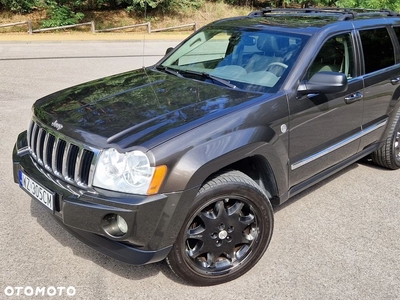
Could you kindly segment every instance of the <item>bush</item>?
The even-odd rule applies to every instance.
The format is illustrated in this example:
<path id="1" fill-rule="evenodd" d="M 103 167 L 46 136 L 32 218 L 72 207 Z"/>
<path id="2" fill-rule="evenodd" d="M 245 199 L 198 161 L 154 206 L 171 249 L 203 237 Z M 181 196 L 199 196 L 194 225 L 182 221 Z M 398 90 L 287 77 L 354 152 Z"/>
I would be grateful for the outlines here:
<path id="1" fill-rule="evenodd" d="M 37 0 L 0 0 L 0 8 L 3 8 L 12 12 L 21 13 L 28 13 L 32 11 L 35 7 L 39 1 Z"/>
<path id="2" fill-rule="evenodd" d="M 150 11 L 156 9 L 166 13 L 170 13 L 179 12 L 186 9 L 196 8 L 200 8 L 203 4 L 203 0 L 117 0 L 117 3 L 122 6 L 125 6 L 129 12 L 137 11 L 141 11 L 141 12 L 149 10 Z"/>
<path id="3" fill-rule="evenodd" d="M 164 10 L 170 12 L 177 12 L 184 11 L 187 9 L 198 9 L 203 5 L 203 1 L 201 0 L 168 0 L 163 2 Z"/>
<path id="4" fill-rule="evenodd" d="M 84 14 L 80 12 L 77 13 L 73 12 L 71 8 L 65 5 L 60 5 L 55 1 L 51 1 L 48 5 L 47 15 L 50 19 L 42 20 L 42 27 L 46 28 L 53 27 L 77 24 L 84 16 Z"/>

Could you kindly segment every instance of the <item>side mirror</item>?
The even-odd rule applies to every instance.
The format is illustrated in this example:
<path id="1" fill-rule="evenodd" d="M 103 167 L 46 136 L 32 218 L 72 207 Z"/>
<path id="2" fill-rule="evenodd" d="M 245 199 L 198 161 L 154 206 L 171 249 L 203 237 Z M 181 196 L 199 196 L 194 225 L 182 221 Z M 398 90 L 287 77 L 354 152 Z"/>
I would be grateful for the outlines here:
<path id="1" fill-rule="evenodd" d="M 320 93 L 327 94 L 345 92 L 348 87 L 348 82 L 346 76 L 342 73 L 338 72 L 322 71 L 315 74 L 311 77 L 309 81 L 302 82 L 298 88 L 298 92 L 305 94 Z"/>
<path id="2" fill-rule="evenodd" d="M 169 47 L 169 49 L 168 47 L 165 53 L 165 55 L 167 55 L 175 49 L 173 47 Z"/>

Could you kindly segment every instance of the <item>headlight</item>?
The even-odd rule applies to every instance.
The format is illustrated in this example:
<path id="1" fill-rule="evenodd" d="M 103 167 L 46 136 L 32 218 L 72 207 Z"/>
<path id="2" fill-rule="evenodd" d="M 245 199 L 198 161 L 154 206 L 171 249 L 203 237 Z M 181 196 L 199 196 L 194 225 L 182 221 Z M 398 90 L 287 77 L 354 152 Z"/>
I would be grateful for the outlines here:
<path id="1" fill-rule="evenodd" d="M 120 153 L 115 149 L 110 148 L 101 152 L 96 167 L 94 175 L 93 185 L 97 187 L 120 192 L 145 195 L 146 194 L 157 192 L 162 182 L 160 182 L 155 190 L 152 182 L 154 178 L 159 176 L 159 168 L 151 167 L 148 157 L 142 151 L 135 151 L 124 153 Z M 166 171 L 166 167 L 161 165 L 162 173 L 162 179 L 164 178 Z M 160 181 L 158 177 L 156 182 Z"/>

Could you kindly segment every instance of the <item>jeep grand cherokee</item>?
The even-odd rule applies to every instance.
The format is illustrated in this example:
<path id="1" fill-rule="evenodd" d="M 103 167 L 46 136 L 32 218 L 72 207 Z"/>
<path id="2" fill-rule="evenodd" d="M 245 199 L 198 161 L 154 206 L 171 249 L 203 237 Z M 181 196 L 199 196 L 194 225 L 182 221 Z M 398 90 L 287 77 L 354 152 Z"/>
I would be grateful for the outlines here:
<path id="1" fill-rule="evenodd" d="M 220 20 L 202 28 L 173 49 L 157 65 L 97 80 L 66 89 L 40 99 L 33 106 L 32 117 L 28 129 L 19 135 L 13 152 L 14 181 L 31 196 L 41 202 L 67 230 L 99 251 L 124 262 L 140 265 L 165 259 L 177 275 L 193 285 L 214 285 L 237 278 L 253 267 L 266 251 L 273 232 L 273 205 L 279 205 L 301 191 L 363 157 L 370 155 L 377 164 L 392 169 L 400 168 L 400 88 L 400 18 L 397 13 L 382 11 L 302 9 L 296 10 L 264 9 L 243 17 Z"/>

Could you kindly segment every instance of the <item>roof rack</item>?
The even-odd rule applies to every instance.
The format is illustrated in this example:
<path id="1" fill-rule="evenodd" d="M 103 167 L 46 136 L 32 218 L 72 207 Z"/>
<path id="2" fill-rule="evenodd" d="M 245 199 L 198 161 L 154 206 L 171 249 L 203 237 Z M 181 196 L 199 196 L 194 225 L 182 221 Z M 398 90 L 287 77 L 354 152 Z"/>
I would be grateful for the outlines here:
<path id="1" fill-rule="evenodd" d="M 311 7 L 307 8 L 275 8 L 275 9 L 267 7 L 267 8 L 251 12 L 248 16 L 251 17 L 258 17 L 263 16 L 268 17 L 287 14 L 287 15 L 310 16 L 310 15 L 317 16 L 330 16 L 337 17 L 338 20 L 349 20 L 354 19 L 357 17 L 363 17 L 367 16 L 374 17 L 380 16 L 381 17 L 391 17 L 400 16 L 399 12 L 396 12 L 384 9 L 382 10 L 365 9 L 355 8 L 315 8 Z"/>

